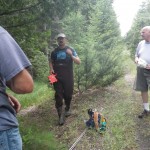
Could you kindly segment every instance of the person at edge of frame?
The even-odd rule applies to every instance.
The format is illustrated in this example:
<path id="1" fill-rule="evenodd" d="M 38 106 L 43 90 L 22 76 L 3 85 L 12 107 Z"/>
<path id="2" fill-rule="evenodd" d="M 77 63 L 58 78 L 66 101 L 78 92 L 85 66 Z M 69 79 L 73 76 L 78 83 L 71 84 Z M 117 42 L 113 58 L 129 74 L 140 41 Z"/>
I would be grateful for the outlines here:
<path id="1" fill-rule="evenodd" d="M 140 118 L 142 118 L 148 116 L 150 113 L 150 111 L 148 99 L 148 89 L 150 86 L 150 26 L 146 26 L 141 29 L 141 35 L 143 39 L 144 40 L 140 41 L 137 47 L 135 55 L 135 62 L 137 65 L 137 72 L 135 81 L 134 88 L 136 91 L 141 91 L 141 95 L 143 103 L 143 105 L 144 109 L 142 113 L 137 116 Z M 141 61 L 145 63 L 142 65 L 140 65 Z"/>
<path id="2" fill-rule="evenodd" d="M 6 87 L 10 88 L 14 93 L 20 94 L 31 93 L 33 90 L 34 85 L 32 77 L 28 71 L 31 64 L 30 62 L 20 47 L 13 38 L 4 28 L 0 26 L 0 150 L 22 150 L 22 139 L 20 135 L 19 128 L 18 119 L 17 121 L 16 115 L 19 111 L 21 107 L 21 106 L 18 100 L 13 96 L 6 93 Z"/>

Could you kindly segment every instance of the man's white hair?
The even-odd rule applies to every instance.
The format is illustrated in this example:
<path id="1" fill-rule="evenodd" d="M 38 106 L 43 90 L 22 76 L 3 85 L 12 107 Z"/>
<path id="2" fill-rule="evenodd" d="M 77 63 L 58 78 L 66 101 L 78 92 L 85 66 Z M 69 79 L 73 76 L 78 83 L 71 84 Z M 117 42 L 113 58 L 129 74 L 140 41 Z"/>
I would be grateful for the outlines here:
<path id="1" fill-rule="evenodd" d="M 149 31 L 150 31 L 150 26 L 146 26 L 142 28 L 142 30 L 145 29 Z"/>

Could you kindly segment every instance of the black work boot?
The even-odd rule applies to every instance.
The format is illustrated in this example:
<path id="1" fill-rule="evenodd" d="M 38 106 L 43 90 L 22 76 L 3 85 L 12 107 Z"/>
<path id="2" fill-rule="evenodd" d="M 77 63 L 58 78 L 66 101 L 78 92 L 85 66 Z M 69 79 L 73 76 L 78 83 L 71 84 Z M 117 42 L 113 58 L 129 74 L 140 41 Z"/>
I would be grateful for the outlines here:
<path id="1" fill-rule="evenodd" d="M 68 107 L 66 107 L 65 110 L 65 117 L 69 117 L 71 114 L 70 108 Z"/>
<path id="2" fill-rule="evenodd" d="M 59 118 L 59 125 L 63 125 L 65 121 L 65 118 L 64 113 L 62 109 L 62 107 L 58 107 L 60 108 L 57 108 L 57 110 Z"/>

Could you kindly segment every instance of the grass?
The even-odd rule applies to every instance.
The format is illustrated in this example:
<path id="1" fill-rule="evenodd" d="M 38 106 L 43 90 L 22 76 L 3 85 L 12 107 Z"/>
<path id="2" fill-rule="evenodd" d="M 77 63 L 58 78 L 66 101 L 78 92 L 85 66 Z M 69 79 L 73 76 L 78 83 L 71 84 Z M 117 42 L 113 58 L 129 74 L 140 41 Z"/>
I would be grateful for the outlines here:
<path id="1" fill-rule="evenodd" d="M 139 95 L 136 95 L 133 90 L 133 79 L 130 79 L 135 76 L 135 65 L 132 60 L 127 60 L 126 64 L 126 73 L 129 75 L 131 74 L 131 78 L 129 76 L 125 79 L 124 77 L 117 81 L 111 86 L 104 89 L 99 89 L 94 92 L 87 91 L 87 93 L 76 99 L 74 104 L 74 108 L 76 112 L 76 116 L 74 120 L 68 121 L 67 130 L 65 134 L 61 140 L 64 140 L 64 143 L 70 139 L 70 144 L 75 142 L 75 139 L 81 134 L 85 127 L 83 120 L 88 118 L 87 113 L 87 108 L 95 108 L 98 110 L 104 108 L 102 112 L 107 119 L 107 128 L 106 132 L 103 136 L 95 132 L 95 130 L 88 130 L 86 134 L 78 144 L 77 143 L 76 149 L 81 150 L 101 149 L 102 150 L 140 150 L 139 142 L 137 142 L 137 137 L 139 137 L 139 131 L 144 129 L 139 129 L 139 125 L 142 120 L 138 120 L 137 115 L 140 111 L 139 105 L 140 99 Z M 149 133 L 147 136 L 148 137 Z"/>
<path id="2" fill-rule="evenodd" d="M 58 119 L 53 100 L 52 99 L 53 95 L 53 91 L 45 85 L 40 83 L 36 83 L 35 91 L 32 98 L 30 94 L 28 98 L 25 99 L 21 96 L 21 102 L 24 101 L 25 108 L 31 105 L 38 105 L 37 109 L 27 115 L 19 117 L 21 133 L 23 138 L 24 150 L 66 150 L 70 148 L 86 127 L 84 121 L 88 119 L 87 109 L 91 108 L 95 108 L 100 111 L 103 107 L 102 113 L 107 120 L 107 128 L 106 132 L 102 135 L 96 132 L 94 129 L 88 130 L 81 140 L 76 146 L 75 150 L 137 150 L 141 150 L 143 138 L 149 142 L 150 133 L 149 129 L 150 123 L 149 118 L 144 121 L 138 120 L 137 115 L 141 110 L 140 99 L 140 95 L 135 93 L 132 88 L 133 83 L 132 78 L 135 74 L 135 65 L 132 60 L 127 59 L 125 63 L 127 76 L 122 78 L 117 81 L 112 85 L 103 89 L 91 89 L 87 91 L 81 96 L 75 95 L 72 103 L 73 115 L 67 119 L 65 125 L 60 127 L 57 124 Z M 31 99 L 30 104 L 25 103 Z M 140 142 L 136 139 L 140 139 Z M 143 128 L 145 126 L 148 128 Z"/>
<path id="3" fill-rule="evenodd" d="M 136 133 L 135 123 L 132 115 L 135 114 L 131 111 L 135 111 L 131 108 L 133 108 L 134 103 L 131 99 L 131 93 L 130 89 L 126 89 L 127 87 L 123 84 L 125 84 L 123 80 L 123 79 L 119 81 L 117 82 L 119 83 L 116 82 L 113 89 L 108 89 L 104 91 L 102 96 L 97 95 L 93 96 L 92 102 L 86 99 L 86 103 L 85 103 L 79 107 L 86 110 L 88 106 L 93 104 L 93 108 L 95 108 L 99 109 L 99 107 L 103 107 L 104 108 L 103 112 L 102 112 L 107 119 L 107 129 L 106 133 L 102 136 L 98 134 L 93 130 L 92 131 L 88 131 L 87 135 L 83 138 L 82 142 L 78 144 L 76 149 L 81 150 L 84 144 L 84 148 L 88 150 L 93 149 L 97 149 L 99 148 L 103 150 L 121 150 L 132 149 L 137 150 L 138 145 L 137 145 L 136 141 L 136 137 L 135 133 Z M 87 139 L 90 138 L 90 141 Z M 78 136 L 77 134 L 76 137 Z"/>
<path id="4" fill-rule="evenodd" d="M 136 123 L 134 119 L 135 110 L 137 105 L 136 101 L 134 101 L 134 97 L 132 96 L 133 84 L 134 83 L 128 83 L 128 82 L 133 79 L 129 79 L 129 81 L 127 81 L 128 79 L 121 78 L 120 80 L 116 81 L 114 85 L 113 84 L 114 89 L 112 91 L 105 94 L 105 113 L 108 119 L 108 129 L 105 135 L 104 140 L 104 144 L 105 150 L 122 150 L 129 149 L 136 150 L 138 149 L 138 145 L 136 139 Z M 124 65 L 127 67 L 125 67 L 126 69 L 125 71 L 128 75 L 128 73 L 133 76 L 135 75 L 135 65 L 128 57 Z"/>
<path id="5" fill-rule="evenodd" d="M 21 128 L 21 132 L 23 140 L 24 145 L 23 146 L 23 150 L 55 150 L 59 149 L 66 150 L 62 147 L 64 147 L 62 143 L 62 145 L 59 144 L 59 146 L 57 140 L 54 136 L 50 131 L 48 132 L 42 129 L 36 128 L 38 127 L 34 125 L 31 125 L 27 126 L 27 128 Z"/>
<path id="6" fill-rule="evenodd" d="M 40 121 L 44 123 L 43 124 L 42 126 L 37 126 L 37 124 L 40 124 L 41 125 L 37 119 L 37 123 L 31 120 L 28 120 L 28 115 L 19 115 L 18 117 L 20 125 L 20 131 L 22 136 L 23 142 L 23 150 L 52 150 L 61 149 L 63 150 L 63 144 L 59 144 L 58 146 L 58 142 L 53 133 L 50 131 L 45 130 L 45 125 L 48 126 L 50 125 L 50 122 L 45 123 L 44 121 Z M 49 104 L 46 105 L 48 106 L 49 108 L 52 102 L 53 104 L 53 100 L 54 92 L 52 88 L 51 86 L 51 88 L 47 85 L 43 83 L 36 81 L 35 80 L 34 87 L 34 91 L 30 94 L 21 94 L 19 95 L 12 92 L 8 90 L 8 92 L 15 96 L 20 102 L 22 106 L 22 109 L 26 110 L 25 109 L 31 106 L 35 106 L 37 107 L 42 104 L 49 100 Z M 38 119 L 35 114 L 34 118 Z"/>
<path id="7" fill-rule="evenodd" d="M 117 81 L 119 82 L 115 84 L 116 89 L 120 89 L 120 91 L 116 91 L 119 93 L 115 95 L 117 96 L 112 97 L 109 95 L 104 98 L 106 98 L 106 102 L 107 108 L 105 113 L 108 118 L 108 129 L 104 138 L 105 138 L 105 149 L 108 150 L 116 150 L 133 149 L 137 149 L 138 146 L 135 139 L 136 139 L 136 134 L 135 136 L 136 131 L 136 127 L 135 129 L 136 124 L 134 121 L 133 116 L 132 116 L 134 113 L 133 105 L 134 107 L 134 102 L 132 99 L 131 94 L 131 90 L 126 87 L 124 81 Z M 110 112 L 109 110 L 111 110 L 111 114 Z M 111 106 L 110 104 L 111 102 Z"/>
<path id="8" fill-rule="evenodd" d="M 54 92 L 53 92 L 52 88 L 51 88 L 47 85 L 46 84 L 41 82 L 35 81 L 34 86 L 34 91 L 32 93 L 28 94 L 16 94 L 10 91 L 7 91 L 16 97 L 20 102 L 22 106 L 22 109 L 27 108 L 27 107 L 37 105 L 45 101 L 50 98 L 52 99 L 53 97 Z"/>

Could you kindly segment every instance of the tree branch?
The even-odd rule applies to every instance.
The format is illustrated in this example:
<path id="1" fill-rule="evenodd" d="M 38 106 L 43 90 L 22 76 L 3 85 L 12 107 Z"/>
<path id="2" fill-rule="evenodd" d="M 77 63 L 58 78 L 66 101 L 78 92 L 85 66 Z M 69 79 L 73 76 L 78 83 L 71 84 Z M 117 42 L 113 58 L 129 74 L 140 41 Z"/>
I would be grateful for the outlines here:
<path id="1" fill-rule="evenodd" d="M 0 13 L 0 16 L 9 15 L 13 14 L 17 12 L 28 10 L 34 7 L 36 7 L 42 3 L 40 2 L 38 3 L 34 4 L 36 5 L 31 5 L 31 6 L 20 9 L 18 9 L 10 11 Z"/>

